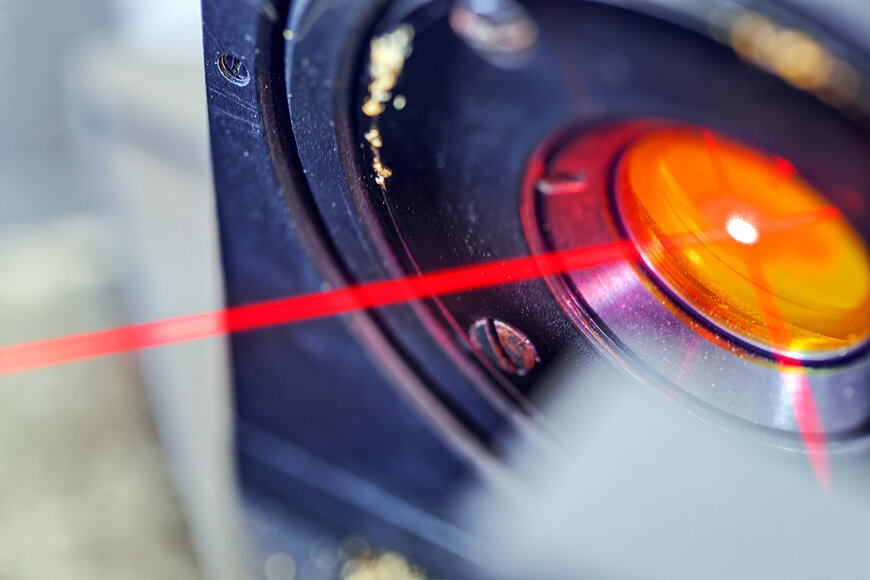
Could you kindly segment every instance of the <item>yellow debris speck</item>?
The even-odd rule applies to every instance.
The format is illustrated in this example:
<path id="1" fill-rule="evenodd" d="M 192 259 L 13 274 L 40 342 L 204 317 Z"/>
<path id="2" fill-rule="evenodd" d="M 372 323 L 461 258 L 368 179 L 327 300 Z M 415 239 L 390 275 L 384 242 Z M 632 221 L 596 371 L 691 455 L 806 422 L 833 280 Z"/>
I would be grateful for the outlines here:
<path id="1" fill-rule="evenodd" d="M 796 88 L 814 93 L 819 97 L 837 106 L 847 104 L 855 98 L 859 83 L 858 75 L 853 68 L 830 51 L 806 32 L 782 27 L 761 15 L 751 11 L 744 11 L 730 26 L 729 40 L 732 47 L 743 59 L 771 72 Z"/>
<path id="2" fill-rule="evenodd" d="M 369 97 L 366 97 L 363 105 L 362 110 L 364 114 L 370 117 L 376 117 L 383 113 L 384 107 L 382 103 Z"/>
<path id="3" fill-rule="evenodd" d="M 383 146 L 383 142 L 378 129 L 376 128 L 372 128 L 364 134 L 365 139 L 374 147 L 379 148 Z"/>
<path id="4" fill-rule="evenodd" d="M 363 101 L 362 110 L 363 114 L 371 118 L 370 129 L 363 135 L 371 147 L 373 158 L 372 167 L 375 173 L 375 182 L 385 188 L 386 179 L 392 175 L 392 171 L 382 163 L 381 154 L 383 139 L 377 127 L 378 118 L 385 110 L 387 104 L 392 100 L 393 105 L 397 110 L 405 107 L 406 101 L 404 96 L 398 94 L 394 100 L 391 92 L 396 84 L 406 61 L 412 52 L 413 27 L 404 23 L 391 31 L 375 37 L 370 44 L 370 58 L 369 71 L 371 80 L 368 86 L 368 94 Z"/>
<path id="5" fill-rule="evenodd" d="M 371 555 L 367 557 L 354 558 L 346 563 L 340 577 L 345 580 L 425 580 L 426 576 L 422 571 L 414 567 L 402 555 L 392 552 L 387 552 L 377 556 Z"/>

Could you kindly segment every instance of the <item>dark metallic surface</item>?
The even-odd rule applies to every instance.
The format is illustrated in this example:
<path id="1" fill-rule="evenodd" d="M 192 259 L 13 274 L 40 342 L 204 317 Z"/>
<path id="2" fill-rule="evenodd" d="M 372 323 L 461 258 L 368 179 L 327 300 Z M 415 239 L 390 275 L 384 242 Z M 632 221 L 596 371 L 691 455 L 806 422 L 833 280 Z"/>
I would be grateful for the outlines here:
<path id="1" fill-rule="evenodd" d="M 743 61 L 729 48 L 682 28 L 619 9 L 587 3 L 541 2 L 529 7 L 543 31 L 534 59 L 521 69 L 504 71 L 473 55 L 444 21 L 442 4 L 435 2 L 406 19 L 418 27 L 413 50 L 397 89 L 408 101 L 403 110 L 387 110 L 380 120 L 384 162 L 395 171 L 386 188 L 386 206 L 376 212 L 386 237 L 399 235 L 393 251 L 407 251 L 423 272 L 528 253 L 519 211 L 521 182 L 528 189 L 543 177 L 549 192 L 540 225 L 555 230 L 547 243 L 531 241 L 533 250 L 564 249 L 609 242 L 623 237 L 610 215 L 608 184 L 622 140 L 608 145 L 591 138 L 588 149 L 577 157 L 594 158 L 601 148 L 610 149 L 588 167 L 579 162 L 545 174 L 537 159 L 545 162 L 567 127 L 579 132 L 624 119 L 652 116 L 705 125 L 793 160 L 809 181 L 817 185 L 867 237 L 870 226 L 866 203 L 856 212 L 850 193 L 869 189 L 864 159 L 870 156 L 870 143 L 860 123 Z M 537 280 L 439 300 L 460 327 L 469 327 L 479 317 L 499 317 L 521 326 L 538 348 L 545 369 L 569 345 L 582 352 L 593 344 L 596 354 L 621 363 L 630 373 L 668 392 L 673 384 L 713 408 L 767 430 L 777 445 L 800 447 L 793 414 L 774 362 L 710 329 L 689 316 L 678 316 L 661 304 L 662 297 L 626 263 L 572 275 L 585 303 L 581 306 L 557 291 L 558 303 L 552 301 Z M 838 437 L 851 438 L 863 434 L 870 411 L 866 350 L 840 363 L 809 371 L 825 429 Z M 362 150 L 357 171 L 366 176 L 367 151 Z M 371 198 L 378 200 L 382 192 L 364 177 Z M 578 198 L 564 194 L 592 186 L 596 190 Z M 540 142 L 549 142 L 549 149 L 528 162 Z M 526 200 L 527 211 L 535 212 L 536 200 Z M 517 389 L 528 391 L 530 384 L 518 379 Z M 576 366 L 582 374 L 587 350 Z"/>
<path id="2" fill-rule="evenodd" d="M 448 499 L 451 483 L 462 477 L 465 468 L 453 449 L 430 428 L 431 423 L 394 389 L 359 341 L 360 336 L 375 340 L 379 332 L 363 314 L 237 335 L 231 341 L 242 477 L 341 525 L 352 525 L 346 506 L 352 506 L 366 516 L 361 522 L 392 521 L 393 503 L 355 494 L 352 478 L 363 478 L 384 492 L 379 497 L 400 496 L 420 510 L 435 510 Z M 305 176 L 296 156 L 283 82 L 286 3 L 261 5 L 222 0 L 209 0 L 203 6 L 206 78 L 227 299 L 230 305 L 319 290 L 342 279 L 341 270 L 335 266 L 305 197 Z M 285 441 L 324 461 L 330 478 L 352 475 L 345 483 L 321 481 L 297 462 L 302 455 L 280 451 L 271 442 Z M 380 543 L 403 550 L 429 533 L 404 526 L 404 536 L 391 529 L 363 525 Z M 245 62 L 252 81 L 244 88 L 228 82 L 215 63 L 225 52 Z M 456 564 L 450 560 L 443 562 L 446 571 Z M 440 546 L 453 545 L 446 538 Z"/>
<path id="3" fill-rule="evenodd" d="M 687 28 L 707 34 L 705 3 L 674 9 L 673 3 L 630 3 L 676 20 L 679 26 L 630 11 L 592 3 L 544 1 L 525 4 L 540 31 L 534 50 L 522 65 L 505 69 L 481 57 L 449 27 L 449 2 L 363 2 L 351 0 L 264 3 L 206 0 L 203 9 L 209 109 L 228 301 L 237 304 L 395 276 L 524 255 L 551 246 L 617 233 L 601 222 L 600 206 L 571 209 L 589 212 L 575 232 L 544 240 L 558 218 L 573 219 L 571 212 L 556 212 L 540 222 L 542 246 L 530 248 L 521 213 L 523 187 L 539 182 L 555 196 L 594 191 L 594 174 L 546 176 L 547 159 L 532 167 L 533 154 L 556 133 L 633 116 L 656 116 L 703 124 L 794 160 L 811 181 L 829 177 L 817 168 L 837 167 L 836 187 L 824 191 L 841 207 L 849 203 L 840 190 L 866 191 L 869 150 L 858 118 L 827 109 L 821 102 L 738 60 L 733 51 Z M 451 494 L 476 472 L 495 482 L 507 479 L 499 454 L 499 435 L 509 430 L 534 441 L 547 431 L 531 400 L 555 363 L 581 377 L 591 368 L 640 361 L 630 372 L 670 394 L 688 391 L 687 405 L 709 420 L 727 422 L 726 414 L 766 426 L 759 433 L 777 446 L 798 450 L 792 415 L 778 390 L 746 392 L 746 373 L 774 373 L 762 358 L 744 352 L 744 359 L 693 332 L 640 288 L 638 272 L 624 264 L 598 270 L 576 284 L 584 304 L 568 304 L 575 288 L 556 291 L 541 279 L 332 319 L 238 335 L 232 341 L 241 469 L 246 481 L 423 560 L 437 572 L 463 577 L 449 562 L 469 538 L 449 521 Z M 401 21 L 415 25 L 414 49 L 394 91 L 407 99 L 401 110 L 390 106 L 379 120 L 385 163 L 394 170 L 384 190 L 377 185 L 364 135 L 371 121 L 360 112 L 367 85 L 368 41 Z M 509 321 L 533 344 L 540 363 L 523 375 L 499 369 L 487 356 L 475 356 L 467 330 L 480 318 Z M 867 384 L 844 385 L 819 369 L 814 378 L 826 424 L 842 436 L 861 434 L 870 404 Z M 246 87 L 229 82 L 214 63 L 225 53 L 245 64 L 251 79 Z M 684 369 L 663 348 L 682 357 L 693 344 L 710 352 Z M 870 219 L 866 202 L 849 216 L 868 238 Z M 592 305 L 601 318 L 577 314 Z M 844 386 L 852 386 L 852 401 L 843 400 Z M 722 372 L 722 387 L 709 375 Z"/>
<path id="4" fill-rule="evenodd" d="M 300 12 L 287 26 L 294 31 L 293 41 L 287 44 L 287 61 L 289 84 L 288 89 L 292 127 L 298 143 L 301 162 L 306 168 L 311 195 L 344 267 L 355 281 L 394 277 L 417 266 L 412 262 L 403 264 L 391 244 L 402 244 L 381 227 L 380 219 L 391 219 L 383 214 L 383 201 L 372 199 L 359 172 L 357 155 L 365 144 L 350 123 L 359 107 L 355 99 L 358 83 L 365 82 L 358 69 L 362 55 L 367 55 L 369 29 L 372 12 L 360 12 L 356 3 L 333 2 L 328 8 Z M 426 412 L 440 414 L 447 412 L 459 421 L 448 435 L 484 472 L 497 470 L 484 444 L 506 422 L 525 422 L 518 408 L 524 406 L 513 391 L 505 393 L 494 388 L 481 369 L 471 361 L 455 339 L 461 327 L 443 322 L 440 310 L 419 303 L 382 310 L 377 316 L 389 334 L 396 339 L 406 360 L 423 376 L 437 401 Z M 409 389 L 413 384 L 406 373 L 397 388 Z M 346 34 L 339 34 L 350 22 L 355 27 Z"/>

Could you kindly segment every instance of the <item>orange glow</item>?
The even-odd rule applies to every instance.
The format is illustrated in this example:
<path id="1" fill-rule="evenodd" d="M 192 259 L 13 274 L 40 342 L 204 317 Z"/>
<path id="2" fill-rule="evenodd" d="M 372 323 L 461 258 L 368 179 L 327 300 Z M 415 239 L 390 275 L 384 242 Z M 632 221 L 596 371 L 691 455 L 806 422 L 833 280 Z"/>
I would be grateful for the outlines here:
<path id="1" fill-rule="evenodd" d="M 816 358 L 844 353 L 870 337 L 870 257 L 864 241 L 843 216 L 808 184 L 799 178 L 791 164 L 703 130 L 670 129 L 651 132 L 635 141 L 623 156 L 618 171 L 617 201 L 623 223 L 647 264 L 670 290 L 714 324 L 746 340 L 779 353 Z M 782 321 L 782 332 L 772 332 L 763 304 L 774 302 Z M 785 225 L 790 216 L 814 214 L 828 210 L 832 213 L 831 219 Z M 696 244 L 675 243 L 676 238 L 694 237 Z M 761 287 L 756 273 L 763 273 Z"/>

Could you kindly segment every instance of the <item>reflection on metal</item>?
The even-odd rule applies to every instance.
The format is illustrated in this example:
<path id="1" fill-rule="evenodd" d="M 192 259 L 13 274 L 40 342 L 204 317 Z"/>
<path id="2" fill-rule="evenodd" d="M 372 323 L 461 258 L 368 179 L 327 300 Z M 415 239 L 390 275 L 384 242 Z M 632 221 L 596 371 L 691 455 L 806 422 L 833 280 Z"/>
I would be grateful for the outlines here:
<path id="1" fill-rule="evenodd" d="M 729 10 L 716 11 L 711 18 L 711 26 L 726 43 L 730 44 L 741 58 L 778 76 L 796 88 L 813 93 L 834 106 L 850 105 L 856 97 L 861 83 L 859 75 L 853 67 L 838 57 L 815 38 L 807 32 L 783 26 L 758 13 L 731 6 Z"/>
<path id="2" fill-rule="evenodd" d="M 536 187 L 540 193 L 548 195 L 575 194 L 582 193 L 586 188 L 586 176 L 582 175 L 562 176 L 560 175 L 546 176 L 539 181 Z"/>
<path id="3" fill-rule="evenodd" d="M 449 22 L 453 32 L 481 57 L 495 65 L 508 68 L 524 63 L 536 45 L 539 33 L 538 27 L 526 9 L 514 0 L 458 0 L 449 14 Z"/>

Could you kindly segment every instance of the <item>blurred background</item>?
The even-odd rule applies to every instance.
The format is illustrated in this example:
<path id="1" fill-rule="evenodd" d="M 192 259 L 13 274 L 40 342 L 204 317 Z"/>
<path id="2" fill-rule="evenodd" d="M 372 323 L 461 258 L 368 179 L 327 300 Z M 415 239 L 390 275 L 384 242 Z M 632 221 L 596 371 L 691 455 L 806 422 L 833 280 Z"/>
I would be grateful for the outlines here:
<path id="1" fill-rule="evenodd" d="M 222 302 L 210 166 L 202 59 L 200 9 L 197 0 L 97 0 L 32 2 L 0 0 L 0 42 L 3 52 L 0 133 L 0 341 L 8 344 L 218 308 Z M 224 342 L 215 339 L 182 346 L 98 360 L 0 378 L 0 577 L 19 579 L 261 577 L 265 571 L 243 572 L 234 557 L 236 527 L 231 516 L 228 396 Z M 286 563 L 272 571 L 275 578 L 292 577 Z"/>

